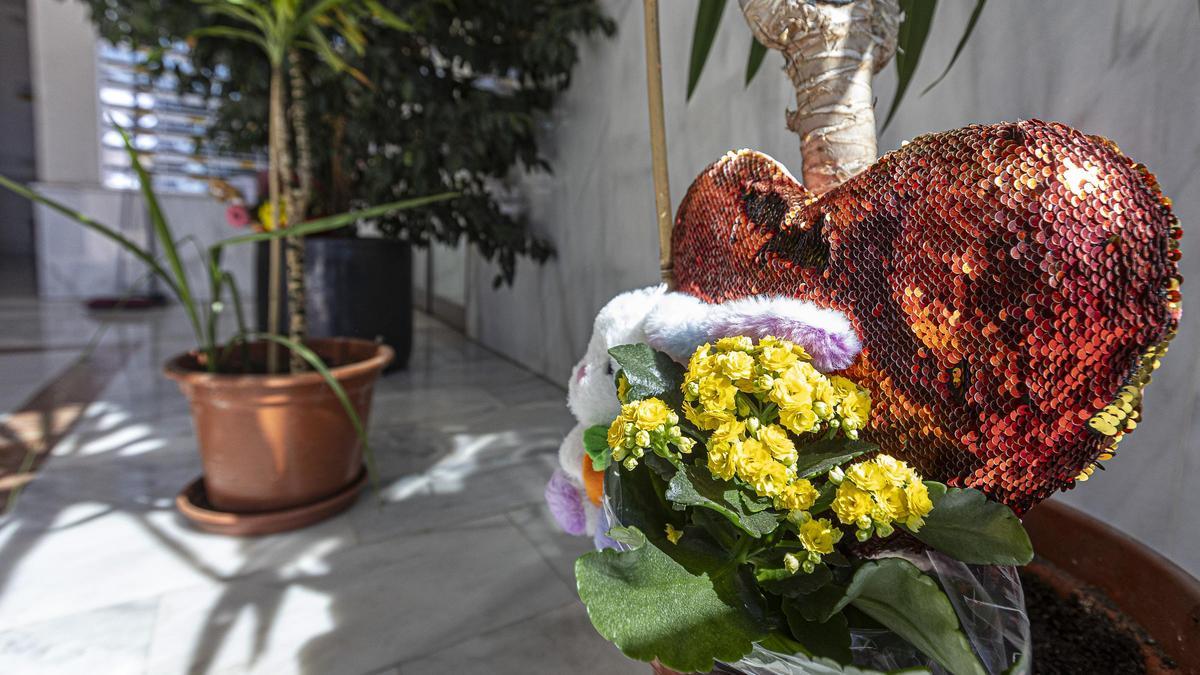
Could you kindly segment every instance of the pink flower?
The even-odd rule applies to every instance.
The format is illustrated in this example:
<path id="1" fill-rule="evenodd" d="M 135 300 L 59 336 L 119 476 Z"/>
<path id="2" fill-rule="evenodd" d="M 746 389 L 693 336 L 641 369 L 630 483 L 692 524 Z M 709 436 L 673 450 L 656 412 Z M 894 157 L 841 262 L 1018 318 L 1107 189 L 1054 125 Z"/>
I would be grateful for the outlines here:
<path id="1" fill-rule="evenodd" d="M 238 204 L 227 206 L 225 216 L 228 224 L 233 227 L 238 228 L 246 228 L 252 221 L 249 211 L 245 206 Z"/>

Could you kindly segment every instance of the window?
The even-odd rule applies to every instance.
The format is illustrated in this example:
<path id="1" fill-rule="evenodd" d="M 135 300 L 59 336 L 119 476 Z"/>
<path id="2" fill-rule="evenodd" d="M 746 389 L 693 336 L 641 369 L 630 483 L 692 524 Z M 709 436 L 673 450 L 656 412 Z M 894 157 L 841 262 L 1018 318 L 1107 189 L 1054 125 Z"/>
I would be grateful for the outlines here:
<path id="1" fill-rule="evenodd" d="M 255 174 L 266 165 L 262 157 L 213 152 L 199 145 L 214 118 L 219 101 L 197 95 L 180 95 L 175 92 L 176 77 L 169 74 L 154 78 L 145 71 L 145 53 L 101 42 L 97 59 L 99 107 L 102 118 L 100 139 L 101 182 L 111 189 L 136 189 L 138 183 L 118 132 L 111 127 L 114 123 L 130 131 L 136 149 L 141 150 L 143 164 L 152 175 L 155 188 L 163 192 L 194 194 L 207 193 L 209 178 L 221 178 L 233 184 L 249 196 L 254 192 Z M 180 45 L 163 56 L 168 65 L 189 69 L 185 45 Z"/>

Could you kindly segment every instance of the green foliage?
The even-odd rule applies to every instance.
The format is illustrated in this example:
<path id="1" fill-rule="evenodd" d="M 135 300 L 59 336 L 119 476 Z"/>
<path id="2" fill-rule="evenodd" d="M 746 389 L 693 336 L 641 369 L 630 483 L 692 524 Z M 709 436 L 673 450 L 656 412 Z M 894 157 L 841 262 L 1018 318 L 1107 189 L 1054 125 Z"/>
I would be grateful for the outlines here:
<path id="1" fill-rule="evenodd" d="M 899 30 L 897 49 L 894 59 L 897 73 L 897 87 L 888 113 L 881 128 L 886 129 L 897 110 L 913 78 L 936 11 L 937 0 L 900 0 L 900 6 L 905 15 Z"/>
<path id="2" fill-rule="evenodd" d="M 687 99 L 690 100 L 702 72 L 712 45 L 715 40 L 725 6 L 727 0 L 700 0 L 697 4 L 697 10 L 690 55 L 687 86 Z"/>
<path id="3" fill-rule="evenodd" d="M 596 425 L 585 429 L 583 436 L 583 443 L 585 451 L 592 463 L 593 469 L 597 471 L 604 471 L 611 462 L 611 451 L 608 445 L 607 436 L 607 429 L 602 425 Z"/>
<path id="4" fill-rule="evenodd" d="M 767 52 L 767 48 L 755 39 L 752 39 L 745 75 L 745 85 L 749 86 L 760 68 L 765 58 Z"/>
<path id="5" fill-rule="evenodd" d="M 712 510 L 722 515 L 741 530 L 753 537 L 760 538 L 775 530 L 779 520 L 772 512 L 765 510 L 765 505 L 756 510 L 753 502 L 758 499 L 747 494 L 731 481 L 724 481 L 713 477 L 706 468 L 689 465 L 677 472 L 670 482 L 665 495 L 667 500 L 681 507 L 695 506 Z"/>
<path id="6" fill-rule="evenodd" d="M 873 452 L 879 449 L 877 445 L 864 441 L 839 438 L 821 440 L 805 445 L 796 462 L 795 466 L 798 477 L 807 478 L 825 474 L 836 466 L 844 464 L 855 458 L 868 452 Z"/>
<path id="7" fill-rule="evenodd" d="M 685 369 L 665 354 L 652 349 L 648 344 L 638 344 L 617 346 L 610 349 L 609 354 L 619 365 L 629 385 L 628 400 L 637 400 L 655 397 L 659 398 L 672 408 L 678 410 L 682 402 L 681 386 Z"/>
<path id="8" fill-rule="evenodd" d="M 693 574 L 642 536 L 637 547 L 625 552 L 606 550 L 586 554 L 577 560 L 575 570 L 579 593 L 597 630 L 630 657 L 646 661 L 657 659 L 668 667 L 684 672 L 711 670 L 714 660 L 735 661 L 750 652 L 754 642 L 766 636 L 767 630 L 738 604 L 733 575 Z"/>
<path id="9" fill-rule="evenodd" d="M 811 655 L 830 658 L 840 663 L 851 663 L 851 638 L 847 621 L 844 615 L 838 614 L 823 622 L 805 620 L 792 601 L 785 601 L 783 608 L 790 631 Z"/>
<path id="10" fill-rule="evenodd" d="M 958 619 L 949 600 L 937 584 L 910 563 L 898 558 L 886 558 L 864 564 L 857 570 L 839 606 L 850 604 L 908 641 L 955 675 L 984 675 L 984 670 L 959 626 Z"/>
<path id="11" fill-rule="evenodd" d="M 912 534 L 926 544 L 959 560 L 971 564 L 1000 565 L 1026 565 L 1032 560 L 1033 551 L 1031 542 L 1019 519 L 1007 506 L 990 500 L 980 490 L 949 488 L 939 483 L 926 481 L 934 507 L 919 530 Z"/>
<path id="12" fill-rule="evenodd" d="M 593 0 L 531 0 L 527 2 L 416 0 L 378 0 L 370 20 L 360 21 L 355 33 L 327 28 L 328 50 L 315 41 L 303 64 L 308 77 L 308 125 L 314 138 L 315 192 L 311 212 L 317 215 L 337 213 L 374 204 L 392 202 L 412 194 L 461 193 L 460 199 L 382 216 L 377 222 L 383 232 L 424 246 L 435 239 L 452 245 L 464 238 L 500 267 L 496 282 L 512 281 L 518 255 L 544 262 L 553 253 L 549 243 L 531 234 L 524 219 L 502 206 L 490 190 L 516 170 L 550 170 L 537 136 L 580 58 L 578 42 L 590 36 L 612 34 L 616 27 Z M 170 72 L 183 92 L 219 96 L 223 103 L 207 143 L 236 152 L 266 148 L 268 64 L 256 56 L 262 46 L 215 35 L 192 46 L 192 66 L 166 66 L 161 59 L 165 48 L 209 27 L 244 28 L 227 17 L 202 14 L 191 3 L 154 0 L 85 0 L 104 39 L 151 50 L 150 75 Z M 342 77 L 328 62 L 330 53 L 363 75 L 362 80 Z M 358 54 L 355 43 L 371 45 Z"/>

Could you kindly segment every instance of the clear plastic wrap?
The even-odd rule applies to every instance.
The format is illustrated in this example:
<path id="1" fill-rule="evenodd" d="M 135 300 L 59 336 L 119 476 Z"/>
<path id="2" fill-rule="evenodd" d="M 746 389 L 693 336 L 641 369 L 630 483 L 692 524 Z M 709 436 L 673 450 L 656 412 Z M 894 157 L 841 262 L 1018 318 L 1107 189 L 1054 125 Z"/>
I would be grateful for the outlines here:
<path id="1" fill-rule="evenodd" d="M 929 550 L 922 554 L 897 553 L 933 578 L 946 593 L 959 619 L 960 625 L 988 675 L 1029 675 L 1032 664 L 1030 627 L 1020 581 L 1015 567 L 968 565 L 935 551 Z M 945 675 L 946 671 L 902 638 L 887 630 L 851 630 L 851 649 L 855 666 L 885 672 L 908 668 L 925 668 L 935 675 Z M 772 652 L 756 645 L 751 653 L 736 663 L 728 664 L 718 663 L 712 672 L 737 675 L 838 675 L 849 672 L 835 662 Z M 610 472 L 607 477 L 601 525 L 606 528 L 621 525 L 613 500 L 619 499 L 619 472 Z M 597 536 L 596 547 L 624 548 L 619 543 Z M 658 672 L 671 672 L 657 667 Z"/>

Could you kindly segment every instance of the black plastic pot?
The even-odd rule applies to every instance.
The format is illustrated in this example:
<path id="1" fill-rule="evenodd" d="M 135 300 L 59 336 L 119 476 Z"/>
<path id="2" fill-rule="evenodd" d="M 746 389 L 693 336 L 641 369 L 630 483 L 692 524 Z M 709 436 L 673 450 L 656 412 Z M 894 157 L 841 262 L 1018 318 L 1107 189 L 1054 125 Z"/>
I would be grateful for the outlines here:
<path id="1" fill-rule="evenodd" d="M 310 238 L 305 241 L 305 269 L 307 300 L 307 317 L 310 337 L 351 337 L 372 340 L 380 339 L 394 350 L 396 356 L 387 370 L 405 368 L 411 355 L 413 323 L 412 250 L 407 242 L 380 239 Z M 266 330 L 269 265 L 269 244 L 261 241 L 256 250 L 256 319 L 260 330 Z M 287 327 L 286 285 L 281 269 L 281 288 L 285 289 L 282 326 Z"/>

